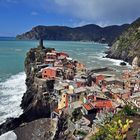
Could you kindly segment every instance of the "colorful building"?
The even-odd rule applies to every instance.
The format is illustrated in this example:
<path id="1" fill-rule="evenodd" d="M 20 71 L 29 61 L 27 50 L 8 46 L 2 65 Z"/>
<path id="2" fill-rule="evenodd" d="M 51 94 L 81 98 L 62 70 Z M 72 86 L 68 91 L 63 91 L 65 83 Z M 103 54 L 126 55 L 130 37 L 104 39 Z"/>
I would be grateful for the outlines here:
<path id="1" fill-rule="evenodd" d="M 45 79 L 55 79 L 56 77 L 57 68 L 53 67 L 46 67 L 48 68 L 44 68 L 42 71 L 42 78 Z"/>
<path id="2" fill-rule="evenodd" d="M 48 53 L 50 52 L 46 53 L 46 59 L 56 59 L 57 58 L 57 54 L 54 52 Z"/>

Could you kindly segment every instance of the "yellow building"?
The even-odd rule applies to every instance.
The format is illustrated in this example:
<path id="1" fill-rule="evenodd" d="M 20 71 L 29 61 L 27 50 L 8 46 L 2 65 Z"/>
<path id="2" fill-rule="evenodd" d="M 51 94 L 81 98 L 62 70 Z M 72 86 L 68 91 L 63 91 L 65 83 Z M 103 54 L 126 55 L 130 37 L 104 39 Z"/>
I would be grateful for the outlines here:
<path id="1" fill-rule="evenodd" d="M 60 101 L 58 103 L 58 109 L 64 109 L 62 108 L 66 107 L 67 101 L 67 94 L 66 93 L 62 93 L 62 95 Z"/>
<path id="2" fill-rule="evenodd" d="M 70 93 L 73 94 L 74 88 L 74 87 L 70 85 L 68 90 L 63 90 L 62 92 L 60 101 L 58 103 L 58 109 L 63 109 L 64 107 L 68 107 L 68 94 L 66 93 Z"/>

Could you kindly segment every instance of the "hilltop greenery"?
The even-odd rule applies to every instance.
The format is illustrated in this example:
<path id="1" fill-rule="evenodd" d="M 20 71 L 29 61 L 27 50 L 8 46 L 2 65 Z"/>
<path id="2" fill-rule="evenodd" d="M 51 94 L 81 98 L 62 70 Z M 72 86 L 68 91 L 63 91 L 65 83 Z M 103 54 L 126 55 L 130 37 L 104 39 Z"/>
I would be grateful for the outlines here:
<path id="1" fill-rule="evenodd" d="M 107 57 L 109 57 L 117 59 L 123 59 L 125 61 L 129 62 L 131 64 L 133 59 L 134 59 L 135 56 L 138 56 L 140 60 L 140 18 L 139 18 L 131 24 L 130 25 L 128 29 L 119 37 L 118 38 L 112 46 L 110 50 L 109 49 Z M 139 63 L 140 65 L 140 61 L 139 59 Z"/>

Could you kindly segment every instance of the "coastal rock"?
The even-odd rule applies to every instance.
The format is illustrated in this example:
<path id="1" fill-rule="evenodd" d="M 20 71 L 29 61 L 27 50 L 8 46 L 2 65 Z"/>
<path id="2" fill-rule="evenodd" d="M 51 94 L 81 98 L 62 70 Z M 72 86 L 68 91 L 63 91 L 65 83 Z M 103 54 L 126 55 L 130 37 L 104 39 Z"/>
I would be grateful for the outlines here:
<path id="1" fill-rule="evenodd" d="M 124 62 L 120 62 L 120 65 L 124 66 L 128 65 Z"/>
<path id="2" fill-rule="evenodd" d="M 44 57 L 45 53 L 55 49 L 52 48 L 50 49 L 51 48 L 37 47 L 39 48 L 30 49 L 30 50 L 27 54 L 25 61 L 25 71 L 27 78 L 26 77 L 26 82 L 27 90 L 22 99 L 21 106 L 23 110 L 23 114 L 22 114 L 17 118 L 10 118 L 6 120 L 6 122 L 1 125 L 0 126 L 0 135 L 6 132 L 14 129 L 18 127 L 23 123 L 27 123 L 33 121 L 37 119 L 44 118 L 49 118 L 50 116 L 51 108 L 52 110 L 55 106 L 56 108 L 56 103 L 52 98 L 51 94 L 51 90 L 53 87 L 54 82 L 53 80 L 47 81 L 45 82 L 45 86 L 37 86 L 37 80 L 36 72 L 38 69 L 36 64 L 40 62 L 41 63 L 45 62 L 44 61 Z M 43 94 L 45 91 L 45 95 Z"/>
<path id="3" fill-rule="evenodd" d="M 101 27 L 97 25 L 91 24 L 80 27 L 76 27 L 74 28 L 63 26 L 37 26 L 33 28 L 29 31 L 21 35 L 17 35 L 17 39 L 33 40 L 43 38 L 41 39 L 47 40 L 51 40 L 74 41 L 92 41 L 102 43 L 106 43 L 109 45 L 111 45 L 114 41 L 114 40 L 130 25 L 126 24 L 119 26 L 115 25 L 113 26 Z"/>
<path id="4" fill-rule="evenodd" d="M 109 50 L 108 49 L 107 56 L 105 57 L 116 59 L 121 59 L 127 62 L 129 62 L 129 64 L 132 64 L 133 59 L 137 56 L 138 58 L 138 64 L 140 67 L 140 18 L 139 18 L 131 24 L 130 25 L 128 29 L 124 32 L 122 34 L 116 41 Z"/>

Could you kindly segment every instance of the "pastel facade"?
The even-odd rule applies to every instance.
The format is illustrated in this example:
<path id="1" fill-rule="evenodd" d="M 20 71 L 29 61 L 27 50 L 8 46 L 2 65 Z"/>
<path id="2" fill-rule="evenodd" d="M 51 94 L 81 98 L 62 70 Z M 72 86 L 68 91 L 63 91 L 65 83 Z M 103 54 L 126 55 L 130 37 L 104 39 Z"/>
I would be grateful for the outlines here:
<path id="1" fill-rule="evenodd" d="M 61 56 L 68 57 L 70 56 L 66 53 L 64 52 L 60 52 L 56 54 L 58 55 L 56 56 L 60 57 Z"/>
<path id="2" fill-rule="evenodd" d="M 45 64 L 47 64 L 51 66 L 54 66 L 55 60 L 56 59 L 46 59 L 44 60 Z"/>
<path id="3" fill-rule="evenodd" d="M 128 90 L 126 90 L 119 88 L 115 88 L 117 89 L 113 88 L 111 91 L 112 96 L 116 99 L 119 98 L 125 99 L 129 99 L 129 98 L 131 94 L 132 93 Z"/>
<path id="4" fill-rule="evenodd" d="M 85 71 L 85 65 L 84 65 L 80 63 L 76 63 L 76 70 L 79 71 Z"/>
<path id="5" fill-rule="evenodd" d="M 66 93 L 62 93 L 62 95 L 59 102 L 58 103 L 58 109 L 62 109 L 68 106 L 68 98 Z"/>
<path id="6" fill-rule="evenodd" d="M 57 57 L 57 56 L 55 52 L 50 52 L 52 53 L 46 53 L 46 59 L 54 59 L 54 61 Z"/>

